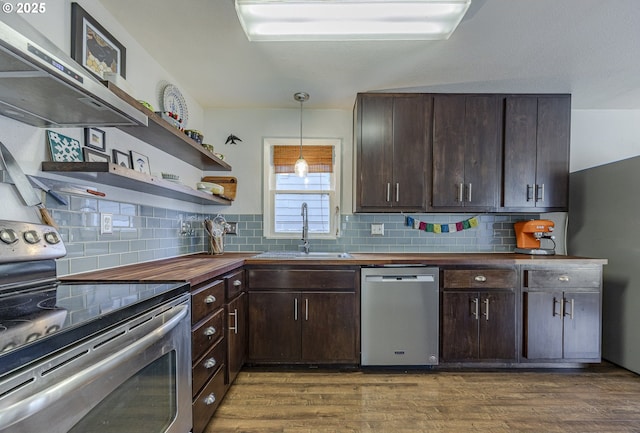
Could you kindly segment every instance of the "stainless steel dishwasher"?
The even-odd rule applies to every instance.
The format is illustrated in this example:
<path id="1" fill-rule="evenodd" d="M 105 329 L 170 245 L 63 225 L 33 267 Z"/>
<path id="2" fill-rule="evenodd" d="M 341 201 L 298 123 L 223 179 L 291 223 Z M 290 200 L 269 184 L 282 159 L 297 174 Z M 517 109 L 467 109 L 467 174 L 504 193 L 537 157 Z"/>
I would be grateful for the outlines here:
<path id="1" fill-rule="evenodd" d="M 433 267 L 404 265 L 400 267 L 392 266 L 361 268 L 361 366 L 421 366 L 438 364 L 439 352 L 439 268 Z"/>

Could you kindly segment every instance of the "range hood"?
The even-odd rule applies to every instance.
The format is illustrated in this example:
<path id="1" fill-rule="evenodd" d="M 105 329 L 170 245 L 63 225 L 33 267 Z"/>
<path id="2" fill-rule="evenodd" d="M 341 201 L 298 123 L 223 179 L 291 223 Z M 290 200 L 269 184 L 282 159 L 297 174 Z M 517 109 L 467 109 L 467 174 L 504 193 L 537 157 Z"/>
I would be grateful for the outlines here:
<path id="1" fill-rule="evenodd" d="M 121 99 L 109 90 L 80 65 L 16 13 L 3 13 L 0 17 L 0 114 L 27 124 L 39 127 L 137 126 L 147 126 L 148 119 L 144 114 Z"/>

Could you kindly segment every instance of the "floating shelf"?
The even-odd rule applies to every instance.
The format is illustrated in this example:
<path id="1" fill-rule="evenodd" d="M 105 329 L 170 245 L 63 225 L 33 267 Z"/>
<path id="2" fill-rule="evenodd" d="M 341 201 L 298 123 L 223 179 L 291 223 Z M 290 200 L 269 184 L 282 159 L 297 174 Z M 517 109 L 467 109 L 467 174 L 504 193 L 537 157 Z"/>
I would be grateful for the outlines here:
<path id="1" fill-rule="evenodd" d="M 157 114 L 147 108 L 128 94 L 110 82 L 106 82 L 108 89 L 148 117 L 148 126 L 119 126 L 118 129 L 147 143 L 189 164 L 206 171 L 231 171 L 232 167 L 228 164 L 214 155 L 199 144 L 171 125 Z"/>
<path id="2" fill-rule="evenodd" d="M 186 186 L 132 170 L 113 163 L 101 162 L 42 162 L 42 172 L 49 172 L 107 185 L 179 200 L 206 205 L 231 205 L 232 201 L 225 198 L 198 191 Z"/>

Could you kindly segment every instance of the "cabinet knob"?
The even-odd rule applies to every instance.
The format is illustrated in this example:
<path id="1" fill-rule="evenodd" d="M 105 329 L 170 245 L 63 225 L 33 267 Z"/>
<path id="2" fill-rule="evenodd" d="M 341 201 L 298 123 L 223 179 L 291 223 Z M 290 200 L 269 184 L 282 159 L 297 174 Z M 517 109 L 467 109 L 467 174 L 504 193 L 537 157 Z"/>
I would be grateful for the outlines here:
<path id="1" fill-rule="evenodd" d="M 558 280 L 562 282 L 569 282 L 570 280 L 569 276 L 565 275 L 563 275 L 558 277 Z"/>
<path id="2" fill-rule="evenodd" d="M 486 282 L 487 280 L 486 276 L 482 275 L 478 275 L 474 277 L 474 280 L 477 282 Z"/>
<path id="3" fill-rule="evenodd" d="M 215 335 L 217 331 L 215 327 L 211 326 L 211 327 L 206 328 L 204 332 L 204 335 L 209 337 Z"/>
<path id="4" fill-rule="evenodd" d="M 242 282 L 240 280 L 236 280 L 233 282 L 233 286 L 236 287 L 238 287 L 242 285 Z"/>
<path id="5" fill-rule="evenodd" d="M 215 303 L 217 299 L 216 298 L 214 295 L 208 295 L 204 300 L 204 301 L 206 304 L 210 304 Z"/>
<path id="6" fill-rule="evenodd" d="M 207 369 L 210 369 L 216 366 L 217 364 L 217 363 L 216 359 L 212 357 L 212 358 L 207 359 L 203 364 L 203 367 Z"/>
<path id="7" fill-rule="evenodd" d="M 210 405 L 215 403 L 216 401 L 216 397 L 214 393 L 212 393 L 205 397 L 203 401 L 206 405 Z"/>

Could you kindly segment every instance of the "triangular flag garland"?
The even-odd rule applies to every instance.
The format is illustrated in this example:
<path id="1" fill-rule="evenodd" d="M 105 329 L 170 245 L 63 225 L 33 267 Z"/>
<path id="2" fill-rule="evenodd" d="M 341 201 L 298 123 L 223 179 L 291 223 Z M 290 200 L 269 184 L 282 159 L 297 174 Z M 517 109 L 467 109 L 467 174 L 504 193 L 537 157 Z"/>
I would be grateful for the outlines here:
<path id="1" fill-rule="evenodd" d="M 457 232 L 477 227 L 479 222 L 477 217 L 473 217 L 466 220 L 454 223 L 445 224 L 431 223 L 420 221 L 415 218 L 407 216 L 406 219 L 406 226 L 423 231 L 434 233 L 448 233 Z"/>

